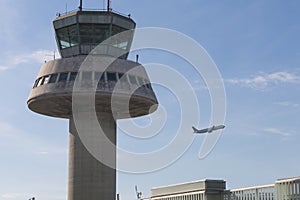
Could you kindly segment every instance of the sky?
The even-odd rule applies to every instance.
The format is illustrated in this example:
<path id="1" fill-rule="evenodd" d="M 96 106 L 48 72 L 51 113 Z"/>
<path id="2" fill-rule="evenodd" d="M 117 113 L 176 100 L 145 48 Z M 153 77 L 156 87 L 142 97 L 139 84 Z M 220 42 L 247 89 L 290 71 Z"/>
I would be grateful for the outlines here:
<path id="1" fill-rule="evenodd" d="M 117 172 L 117 190 L 122 200 L 131 200 L 136 198 L 133 186 L 137 185 L 144 197 L 150 196 L 153 187 L 211 178 L 226 180 L 228 189 L 275 183 L 275 179 L 300 175 L 299 143 L 300 139 L 299 117 L 300 111 L 300 28 L 299 1 L 295 0 L 284 1 L 274 0 L 232 1 L 204 1 L 200 0 L 172 1 L 145 0 L 141 1 L 125 0 L 112 0 L 112 9 L 122 13 L 130 13 L 138 28 L 149 27 L 162 27 L 178 31 L 190 37 L 206 49 L 218 68 L 225 86 L 227 106 L 226 110 L 225 128 L 218 142 L 210 154 L 202 160 L 198 156 L 200 147 L 205 136 L 197 136 L 190 147 L 171 165 L 153 172 L 136 174 L 121 172 Z M 32 0 L 28 1 L 18 0 L 1 0 L 0 36 L 0 85 L 1 89 L 0 120 L 0 200 L 19 200 L 33 198 L 47 200 L 64 200 L 67 195 L 67 177 L 68 121 L 44 116 L 34 113 L 27 108 L 26 102 L 37 74 L 44 60 L 52 60 L 53 51 L 57 51 L 52 22 L 58 12 L 70 11 L 78 7 L 78 0 Z M 176 136 L 174 132 L 180 122 L 180 112 L 177 97 L 165 88 L 154 84 L 154 89 L 160 104 L 166 111 L 166 124 L 159 137 L 146 140 L 135 140 L 118 129 L 118 145 L 122 148 L 138 153 L 152 151 L 161 148 Z M 202 78 L 194 76 L 190 65 L 185 61 L 167 52 L 145 50 L 140 52 L 140 62 L 144 64 L 151 63 L 161 63 L 177 70 L 190 81 L 199 101 L 200 115 L 199 127 L 204 128 L 210 125 L 211 109 L 210 95 Z M 83 3 L 85 8 L 103 9 L 103 1 L 88 0 Z M 137 119 L 137 123 L 147 123 L 148 117 Z M 184 134 L 193 134 L 191 130 Z M 133 53 L 130 58 L 135 58 Z"/>

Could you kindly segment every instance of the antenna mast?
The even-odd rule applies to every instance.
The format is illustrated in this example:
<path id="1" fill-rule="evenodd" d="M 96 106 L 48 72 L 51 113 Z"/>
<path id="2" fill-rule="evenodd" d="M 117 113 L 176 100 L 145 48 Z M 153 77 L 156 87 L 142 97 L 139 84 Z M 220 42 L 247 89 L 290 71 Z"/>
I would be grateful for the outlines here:
<path id="1" fill-rule="evenodd" d="M 107 10 L 109 13 L 110 9 L 110 0 L 107 0 Z"/>
<path id="2" fill-rule="evenodd" d="M 80 0 L 79 10 L 82 11 L 82 0 Z"/>
<path id="3" fill-rule="evenodd" d="M 137 200 L 141 200 L 142 196 L 142 192 L 140 192 L 139 193 L 138 188 L 136 184 L 135 188 L 137 199 Z"/>

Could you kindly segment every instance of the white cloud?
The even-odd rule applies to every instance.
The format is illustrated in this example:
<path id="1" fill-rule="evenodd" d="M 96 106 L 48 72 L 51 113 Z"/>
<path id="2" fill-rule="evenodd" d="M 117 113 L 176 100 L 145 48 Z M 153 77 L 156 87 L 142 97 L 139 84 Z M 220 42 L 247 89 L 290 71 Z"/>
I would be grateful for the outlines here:
<path id="1" fill-rule="evenodd" d="M 253 132 L 249 132 L 245 133 L 245 135 L 250 136 L 258 136 L 260 135 L 256 132 L 252 131 Z"/>
<path id="2" fill-rule="evenodd" d="M 50 153 L 46 151 L 39 151 L 41 152 L 37 152 L 37 154 L 44 155 L 46 155 Z"/>
<path id="3" fill-rule="evenodd" d="M 5 122 L 0 121 L 0 138 L 3 137 L 14 137 L 21 134 L 21 131 L 17 129 L 10 124 Z"/>
<path id="4" fill-rule="evenodd" d="M 7 194 L 3 194 L 2 193 L 1 198 L 6 199 L 14 199 L 19 197 L 28 196 L 28 195 L 21 194 L 17 193 L 5 193 Z"/>
<path id="5" fill-rule="evenodd" d="M 38 50 L 33 52 L 21 55 L 15 56 L 13 59 L 13 64 L 16 65 L 29 62 L 42 62 L 44 61 L 46 57 L 54 55 L 54 53 L 53 51 L 45 50 Z"/>
<path id="6" fill-rule="evenodd" d="M 256 89 L 263 89 L 270 85 L 273 85 L 283 83 L 287 83 L 300 84 L 300 76 L 289 72 L 279 71 L 280 72 L 268 73 L 270 74 L 264 73 L 262 73 L 258 75 L 250 77 L 250 78 L 235 79 L 231 79 L 225 80 L 227 82 L 233 84 L 235 84 Z"/>
<path id="7" fill-rule="evenodd" d="M 46 60 L 52 60 L 54 55 L 54 52 L 49 50 L 37 50 L 32 52 L 20 54 L 19 55 L 9 56 L 5 59 L 1 59 L 3 60 L 7 60 L 5 64 L 0 64 L 0 72 L 3 71 L 14 68 L 21 64 L 33 62 L 37 63 L 41 63 L 45 61 Z M 56 55 L 57 58 L 57 52 L 55 55 Z"/>
<path id="8" fill-rule="evenodd" d="M 300 83 L 300 77 L 294 74 L 286 72 L 274 72 L 276 73 L 272 73 L 268 75 L 268 79 L 276 82 L 281 82 L 296 83 Z"/>
<path id="9" fill-rule="evenodd" d="M 300 104 L 295 103 L 287 101 L 283 101 L 281 102 L 277 102 L 273 104 L 278 105 L 286 107 L 299 107 L 300 105 Z"/>
<path id="10" fill-rule="evenodd" d="M 8 69 L 10 69 L 6 66 L 0 66 L 0 71 L 4 71 Z"/>
<path id="11" fill-rule="evenodd" d="M 290 136 L 291 134 L 285 131 L 282 131 L 276 128 L 265 128 L 264 131 L 269 133 L 274 134 L 280 135 L 286 137 Z"/>

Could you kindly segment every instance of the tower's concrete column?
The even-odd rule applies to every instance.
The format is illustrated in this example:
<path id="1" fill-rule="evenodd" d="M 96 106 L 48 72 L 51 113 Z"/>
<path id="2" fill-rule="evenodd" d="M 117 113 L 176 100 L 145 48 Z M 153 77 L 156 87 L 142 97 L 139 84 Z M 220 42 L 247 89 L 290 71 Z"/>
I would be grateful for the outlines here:
<path id="1" fill-rule="evenodd" d="M 114 200 L 116 193 L 116 172 L 115 167 L 113 168 L 108 167 L 93 157 L 83 144 L 79 137 L 73 118 L 71 118 L 69 122 L 69 129 L 70 133 L 69 142 L 69 172 L 68 195 L 68 200 Z M 98 113 L 98 119 L 104 132 L 114 145 L 116 144 L 116 125 L 115 121 L 110 113 Z M 99 142 L 97 141 L 102 155 L 104 154 L 105 159 L 110 159 L 108 162 L 116 166 L 116 152 L 115 148 L 108 151 L 105 147 L 104 140 Z M 89 126 L 85 127 L 84 133 L 90 134 L 100 128 L 97 127 Z M 86 120 L 85 122 L 91 120 L 88 113 L 83 113 L 82 120 Z"/>

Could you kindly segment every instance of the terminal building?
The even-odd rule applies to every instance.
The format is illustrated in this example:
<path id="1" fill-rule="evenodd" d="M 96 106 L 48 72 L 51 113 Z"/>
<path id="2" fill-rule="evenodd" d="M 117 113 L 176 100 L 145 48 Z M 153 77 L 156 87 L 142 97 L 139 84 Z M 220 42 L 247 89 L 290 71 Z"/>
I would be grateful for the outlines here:
<path id="1" fill-rule="evenodd" d="M 258 186 L 246 188 L 234 189 L 230 190 L 226 189 L 226 181 L 222 180 L 212 180 L 208 179 L 197 181 L 173 185 L 153 188 L 151 191 L 151 197 L 146 200 L 300 200 L 300 176 L 298 177 L 288 178 L 282 179 L 278 179 L 274 184 Z"/>

